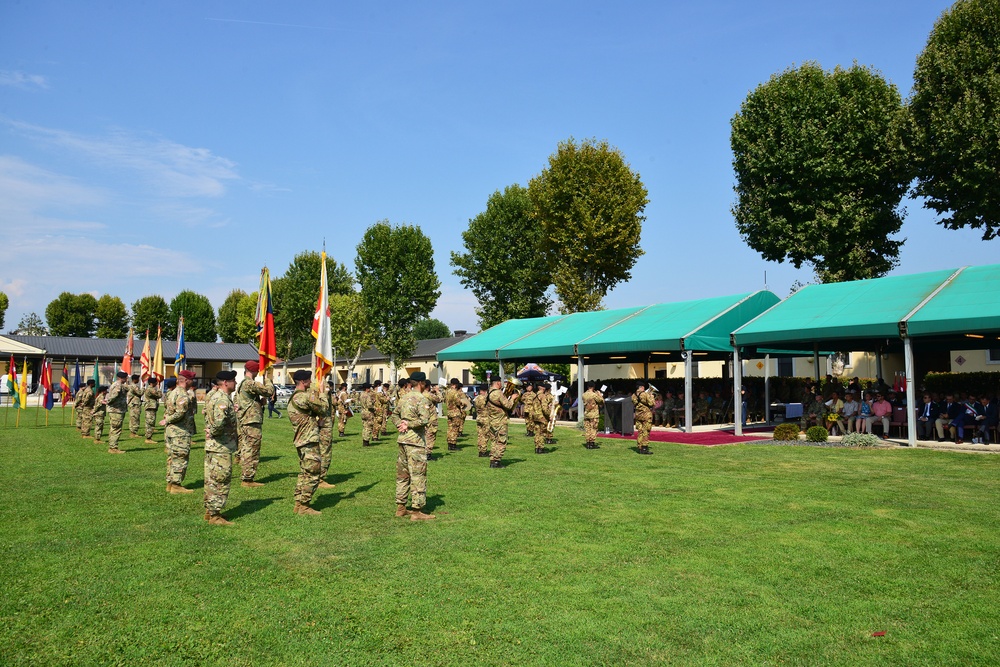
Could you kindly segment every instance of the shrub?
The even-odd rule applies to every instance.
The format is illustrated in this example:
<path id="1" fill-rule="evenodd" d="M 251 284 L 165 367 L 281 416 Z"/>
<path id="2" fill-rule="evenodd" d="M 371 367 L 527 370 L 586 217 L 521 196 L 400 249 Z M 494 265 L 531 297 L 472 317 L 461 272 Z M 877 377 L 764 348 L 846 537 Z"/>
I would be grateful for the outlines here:
<path id="1" fill-rule="evenodd" d="M 876 435 L 865 433 L 850 433 L 842 437 L 842 443 L 844 446 L 857 447 L 873 447 L 880 443 L 880 439 Z"/>
<path id="2" fill-rule="evenodd" d="M 774 440 L 779 441 L 787 441 L 798 440 L 799 432 L 799 426 L 793 423 L 786 422 L 778 425 L 774 431 Z"/>
<path id="3" fill-rule="evenodd" d="M 829 434 L 826 428 L 818 425 L 807 428 L 806 435 L 806 439 L 811 442 L 825 442 L 828 440 Z"/>

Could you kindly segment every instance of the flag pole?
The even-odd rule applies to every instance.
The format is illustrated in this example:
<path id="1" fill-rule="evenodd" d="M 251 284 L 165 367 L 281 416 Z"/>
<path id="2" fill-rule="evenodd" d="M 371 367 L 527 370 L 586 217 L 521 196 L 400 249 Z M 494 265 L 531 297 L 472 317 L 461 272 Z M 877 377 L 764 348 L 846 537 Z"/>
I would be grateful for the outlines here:
<path id="1" fill-rule="evenodd" d="M 35 426 L 37 429 L 39 420 L 38 417 L 38 406 L 36 406 L 36 410 L 35 414 L 36 414 Z M 41 372 L 40 371 L 36 377 L 40 379 Z M 42 366 L 44 369 L 44 359 L 43 357 Z M 41 382 L 39 382 L 38 386 L 41 387 Z"/>

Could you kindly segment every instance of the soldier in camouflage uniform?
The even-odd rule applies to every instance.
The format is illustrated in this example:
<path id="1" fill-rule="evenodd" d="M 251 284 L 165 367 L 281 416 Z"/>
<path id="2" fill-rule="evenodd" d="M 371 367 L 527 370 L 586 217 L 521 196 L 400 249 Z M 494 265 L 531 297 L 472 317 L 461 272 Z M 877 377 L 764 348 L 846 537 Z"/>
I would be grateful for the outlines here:
<path id="1" fill-rule="evenodd" d="M 188 466 L 194 428 L 194 413 L 190 404 L 191 399 L 187 391 L 188 384 L 192 383 L 195 375 L 193 371 L 181 370 L 176 379 L 172 378 L 165 381 L 164 386 L 168 391 L 165 401 L 165 416 L 159 423 L 165 427 L 165 445 L 168 454 L 166 468 L 166 489 L 168 493 L 174 494 L 193 493 L 182 485 Z"/>
<path id="2" fill-rule="evenodd" d="M 322 467 L 322 458 L 320 453 L 318 420 L 328 413 L 328 406 L 321 401 L 317 391 L 310 390 L 311 382 L 311 373 L 307 370 L 298 370 L 292 375 L 297 387 L 288 402 L 287 413 L 295 431 L 293 441 L 298 453 L 300 464 L 300 472 L 294 493 L 295 501 L 294 513 L 306 515 L 319 515 L 320 511 L 308 506 L 319 484 Z"/>
<path id="3" fill-rule="evenodd" d="M 436 437 L 438 429 L 438 405 L 444 400 L 437 385 L 427 385 L 422 392 L 431 405 L 432 414 L 432 418 L 426 427 L 424 435 L 428 453 L 436 447 Z"/>
<path id="4" fill-rule="evenodd" d="M 540 383 L 537 388 L 531 414 L 535 448 L 535 454 L 541 454 L 546 453 L 544 446 L 548 439 L 548 424 L 553 406 L 555 402 L 555 398 L 551 393 L 548 386 Z"/>
<path id="5" fill-rule="evenodd" d="M 385 429 L 387 423 L 389 400 L 387 393 L 388 386 L 383 384 L 381 381 L 376 381 L 372 395 L 374 412 L 373 427 L 373 440 L 379 440 Z"/>
<path id="6" fill-rule="evenodd" d="M 493 381 L 492 387 L 487 396 L 486 406 L 490 452 L 490 468 L 504 468 L 501 462 L 507 446 L 509 417 L 520 397 L 520 393 L 515 393 L 510 396 L 506 396 L 501 388 L 502 384 L 501 378 Z"/>
<path id="7" fill-rule="evenodd" d="M 480 386 L 476 397 L 473 401 L 473 405 L 476 411 L 477 438 L 478 456 L 484 458 L 489 457 L 489 448 L 488 425 L 486 405 L 487 395 L 487 387 Z"/>
<path id="8" fill-rule="evenodd" d="M 160 400 L 163 396 L 162 392 L 157 388 L 158 380 L 154 377 L 150 377 L 143 393 L 143 408 L 145 419 L 145 443 L 150 444 L 154 443 L 153 436 L 156 423 L 156 418 Z"/>
<path id="9" fill-rule="evenodd" d="M 255 481 L 260 455 L 262 436 L 263 406 L 269 398 L 275 395 L 275 388 L 272 380 L 274 367 L 269 367 L 263 376 L 263 384 L 256 382 L 255 378 L 259 370 L 259 363 L 256 359 L 245 362 L 244 377 L 238 388 L 236 398 L 236 409 L 238 418 L 239 462 L 242 470 L 241 479 L 241 486 L 249 488 L 262 486 L 264 484 Z"/>
<path id="10" fill-rule="evenodd" d="M 522 411 L 522 415 L 525 421 L 526 435 L 530 437 L 534 435 L 534 405 L 537 399 L 537 395 L 535 391 L 534 385 L 529 383 L 525 385 L 524 392 L 521 397 Z"/>
<path id="11" fill-rule="evenodd" d="M 352 413 L 349 406 L 351 401 L 350 397 L 347 391 L 347 383 L 341 383 L 337 394 L 339 423 L 339 437 L 344 438 L 346 425 Z"/>
<path id="12" fill-rule="evenodd" d="M 330 489 L 335 488 L 334 484 L 328 482 L 324 479 L 328 473 L 332 460 L 333 427 L 336 417 L 336 412 L 338 401 L 332 380 L 328 385 L 328 390 L 319 394 L 319 398 L 324 404 L 324 414 L 319 420 L 319 441 L 321 460 L 320 481 L 317 488 Z"/>
<path id="13" fill-rule="evenodd" d="M 820 425 L 825 426 L 825 418 L 828 411 L 827 407 L 824 402 L 822 394 L 817 393 L 809 403 L 807 404 L 800 420 L 800 427 L 804 432 L 809 426 Z"/>
<path id="14" fill-rule="evenodd" d="M 126 382 L 129 376 L 124 371 L 119 371 L 107 394 L 107 411 L 110 422 L 109 453 L 116 454 L 125 453 L 120 450 L 118 443 L 121 437 L 125 415 L 128 408 L 128 398 L 129 388 Z"/>
<path id="15" fill-rule="evenodd" d="M 397 439 L 398 451 L 396 467 L 396 517 L 410 516 L 411 521 L 434 519 L 435 515 L 422 512 L 426 502 L 427 451 L 425 436 L 426 425 L 437 416 L 432 413 L 432 405 L 423 392 L 429 388 L 424 372 L 416 372 L 408 379 L 400 379 L 399 384 L 400 393 L 391 419 L 399 434 Z M 410 501 L 410 510 L 406 507 L 408 496 Z"/>
<path id="16" fill-rule="evenodd" d="M 96 443 L 100 443 L 103 437 L 105 420 L 107 409 L 107 398 L 108 386 L 102 385 L 98 387 L 94 397 L 94 403 L 92 411 L 93 433 L 93 438 Z"/>
<path id="17" fill-rule="evenodd" d="M 89 379 L 86 384 L 77 394 L 75 401 L 77 410 L 81 416 L 80 425 L 82 438 L 87 439 L 93 438 L 92 431 L 93 411 L 95 404 L 96 387 L 94 379 Z"/>
<path id="18" fill-rule="evenodd" d="M 128 408 L 130 436 L 132 438 L 138 437 L 138 433 L 140 425 L 141 399 L 143 394 L 143 390 L 140 384 L 138 375 L 132 375 L 128 386 L 128 398 L 127 402 Z"/>
<path id="19" fill-rule="evenodd" d="M 372 437 L 374 414 L 374 402 L 370 384 L 365 383 L 361 385 L 362 392 L 357 402 L 361 408 L 362 430 L 362 443 L 365 447 L 370 446 L 370 442 Z"/>
<path id="20" fill-rule="evenodd" d="M 693 406 L 693 414 L 692 418 L 694 422 L 701 420 L 707 422 L 709 414 L 710 401 L 705 391 L 699 392 L 698 397 Z"/>
<path id="21" fill-rule="evenodd" d="M 235 389 L 236 371 L 220 371 L 216 377 L 216 390 L 204 407 L 205 423 L 204 495 L 205 518 L 211 525 L 231 525 L 221 514 L 229 495 L 234 454 L 239 447 L 237 417 L 230 395 Z"/>
<path id="22" fill-rule="evenodd" d="M 461 435 L 467 411 L 471 405 L 470 401 L 462 388 L 461 382 L 456 378 L 451 378 L 449 387 L 446 391 L 444 398 L 448 423 L 447 440 L 449 450 L 454 451 L 458 450 L 457 442 Z"/>
<path id="23" fill-rule="evenodd" d="M 582 399 L 584 414 L 585 448 L 590 449 L 597 449 L 596 439 L 601 407 L 604 403 L 604 399 L 600 392 L 595 390 L 595 384 L 592 380 L 586 383 L 586 390 L 583 395 Z"/>
<path id="24" fill-rule="evenodd" d="M 652 425 L 652 409 L 655 403 L 652 392 L 648 391 L 646 381 L 639 381 L 636 390 L 631 399 L 634 406 L 635 426 L 637 436 L 638 454 L 653 454 L 649 449 L 649 435 Z"/>

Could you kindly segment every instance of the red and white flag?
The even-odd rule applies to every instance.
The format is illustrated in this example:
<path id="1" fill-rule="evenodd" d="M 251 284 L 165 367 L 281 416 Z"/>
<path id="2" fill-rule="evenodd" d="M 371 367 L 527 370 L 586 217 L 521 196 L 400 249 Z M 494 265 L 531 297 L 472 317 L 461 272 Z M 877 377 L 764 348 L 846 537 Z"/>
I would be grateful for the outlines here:
<path id="1" fill-rule="evenodd" d="M 312 335 L 316 340 L 314 348 L 315 364 L 315 379 L 320 383 L 333 369 L 333 358 L 330 323 L 330 314 L 328 296 L 328 285 L 326 263 L 326 254 L 324 249 L 322 256 L 321 281 L 317 307 L 312 326 Z"/>
<path id="2" fill-rule="evenodd" d="M 149 339 L 149 331 L 147 328 L 146 333 L 145 343 L 140 358 L 140 364 L 141 370 L 140 377 L 142 382 L 146 382 L 149 378 L 151 374 L 150 342 Z"/>

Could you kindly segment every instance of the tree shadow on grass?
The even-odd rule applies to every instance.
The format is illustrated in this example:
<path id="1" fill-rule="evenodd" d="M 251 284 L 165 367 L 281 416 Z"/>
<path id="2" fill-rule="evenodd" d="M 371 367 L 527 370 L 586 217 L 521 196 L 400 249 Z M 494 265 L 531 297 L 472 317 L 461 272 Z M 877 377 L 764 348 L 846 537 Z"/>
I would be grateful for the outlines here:
<path id="1" fill-rule="evenodd" d="M 328 494 L 324 493 L 314 497 L 312 507 L 318 510 L 328 509 L 334 507 L 342 501 L 353 498 L 360 493 L 367 492 L 380 483 L 378 480 L 369 484 L 358 487 L 349 493 L 345 494 L 338 492 Z"/>
<path id="2" fill-rule="evenodd" d="M 243 500 L 238 506 L 227 512 L 229 521 L 254 513 L 263 509 L 275 502 L 284 499 L 281 497 L 273 497 L 269 498 Z"/>
<path id="3" fill-rule="evenodd" d="M 255 480 L 261 483 L 267 483 L 282 480 L 291 477 L 297 477 L 299 472 L 286 472 L 284 473 L 274 473 L 264 478 Z"/>

